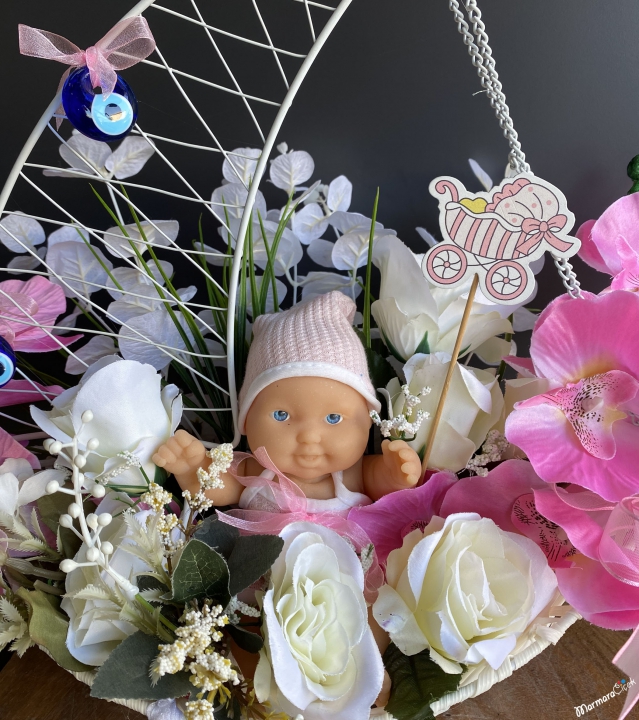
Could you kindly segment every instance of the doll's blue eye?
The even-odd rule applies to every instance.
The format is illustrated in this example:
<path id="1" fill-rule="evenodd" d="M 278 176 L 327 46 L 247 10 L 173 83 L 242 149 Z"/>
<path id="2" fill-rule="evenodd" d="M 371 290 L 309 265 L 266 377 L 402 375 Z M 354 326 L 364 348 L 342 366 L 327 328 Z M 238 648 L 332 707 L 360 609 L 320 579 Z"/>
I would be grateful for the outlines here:
<path id="1" fill-rule="evenodd" d="M 339 414 L 331 414 L 327 415 L 325 419 L 326 419 L 327 423 L 334 425 L 339 424 L 342 420 L 342 416 Z"/>
<path id="2" fill-rule="evenodd" d="M 272 413 L 274 419 L 279 422 L 285 422 L 289 417 L 289 416 L 288 412 L 281 410 L 277 410 Z"/>

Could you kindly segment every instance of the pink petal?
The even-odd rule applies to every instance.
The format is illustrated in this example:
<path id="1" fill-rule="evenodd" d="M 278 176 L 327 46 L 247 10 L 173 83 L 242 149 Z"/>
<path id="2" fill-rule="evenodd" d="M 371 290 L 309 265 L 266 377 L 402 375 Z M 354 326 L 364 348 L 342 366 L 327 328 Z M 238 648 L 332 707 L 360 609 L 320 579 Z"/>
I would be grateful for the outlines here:
<path id="1" fill-rule="evenodd" d="M 66 347 L 84 337 L 82 334 L 70 336 L 50 336 L 43 333 L 39 337 L 18 335 L 14 346 L 14 350 L 25 352 L 48 352 L 57 350 L 64 346 Z"/>
<path id="2" fill-rule="evenodd" d="M 5 407 L 27 403 L 39 402 L 44 399 L 39 391 L 34 388 L 34 385 L 45 394 L 48 398 L 52 400 L 63 392 L 63 388 L 57 385 L 49 386 L 44 386 L 35 382 L 32 384 L 26 380 L 13 380 L 0 389 L 0 407 Z"/>
<path id="3" fill-rule="evenodd" d="M 521 377 L 528 378 L 534 378 L 536 377 L 534 365 L 532 359 L 528 358 L 522 358 L 515 356 L 506 356 L 502 360 L 518 372 Z"/>
<path id="4" fill-rule="evenodd" d="M 415 524 L 428 524 L 433 516 L 439 514 L 443 499 L 449 490 L 457 482 L 455 474 L 447 472 L 440 472 L 435 474 L 422 486 L 390 493 L 368 506 L 353 508 L 348 515 L 348 520 L 356 523 L 364 530 L 375 546 L 379 562 L 383 564 L 391 551 L 402 546 L 403 537 L 408 526 Z"/>
<path id="5" fill-rule="evenodd" d="M 40 469 L 40 463 L 38 459 L 18 442 L 8 433 L 0 427 L 0 463 L 9 458 L 19 458 L 26 459 L 34 470 Z"/>
<path id="6" fill-rule="evenodd" d="M 608 274 L 612 274 L 604 261 L 599 250 L 593 241 L 591 235 L 592 229 L 597 220 L 590 220 L 582 224 L 575 234 L 582 243 L 578 254 L 581 259 L 589 265 L 599 271 Z"/>
<path id="7" fill-rule="evenodd" d="M 605 570 L 601 564 L 581 555 L 576 561 L 572 569 L 556 569 L 559 589 L 567 601 L 571 605 L 589 621 L 602 627 L 618 630 L 633 629 L 639 622 L 639 588 L 629 585 L 618 580 Z"/>
<path id="8" fill-rule="evenodd" d="M 618 254 L 623 267 L 622 272 L 615 276 L 611 285 L 612 289 L 621 289 L 633 291 L 639 290 L 639 253 L 629 245 L 623 237 L 618 237 L 616 243 Z"/>
<path id="9" fill-rule="evenodd" d="M 542 314 L 533 333 L 531 344 L 531 355 L 538 375 L 557 381 L 562 385 L 612 370 L 621 370 L 639 379 L 639 294 L 622 291 L 612 291 L 600 296 L 584 293 L 584 299 L 574 300 L 566 295 L 550 304 Z"/>
<path id="10" fill-rule="evenodd" d="M 551 404 L 541 404 L 531 407 L 522 407 L 522 402 L 506 421 L 506 435 L 509 441 L 523 450 L 539 476 L 547 482 L 554 483 L 566 482 L 582 486 L 595 492 L 606 500 L 618 501 L 637 492 L 637 466 L 639 442 L 639 429 L 628 420 L 619 421 L 614 424 L 613 433 L 617 449 L 615 457 L 610 460 L 602 460 L 593 456 L 585 450 L 563 412 Z"/>
<path id="11" fill-rule="evenodd" d="M 603 260 L 614 276 L 623 270 L 622 263 L 617 251 L 616 242 L 619 236 L 623 237 L 631 248 L 639 252 L 639 197 L 634 193 L 621 198 L 611 205 L 596 222 L 591 231 L 592 240 L 599 251 Z"/>
<path id="12" fill-rule="evenodd" d="M 535 503 L 537 508 L 542 515 L 563 528 L 573 544 L 581 553 L 594 560 L 598 560 L 598 551 L 604 527 L 611 512 L 604 510 L 593 512 L 587 512 L 572 505 L 569 500 L 563 501 L 564 490 L 556 492 L 554 488 L 545 489 L 535 490 Z M 578 501 L 578 495 L 584 494 L 576 492 L 575 505 Z"/>
<path id="13" fill-rule="evenodd" d="M 548 487 L 537 475 L 529 462 L 521 460 L 508 460 L 500 464 L 485 477 L 471 477 L 461 479 L 450 488 L 445 497 L 439 514 L 445 518 L 452 514 L 463 512 L 475 512 L 494 521 L 502 530 L 510 532 L 520 532 L 513 524 L 511 517 L 513 506 L 518 497 L 531 493 L 535 489 Z"/>

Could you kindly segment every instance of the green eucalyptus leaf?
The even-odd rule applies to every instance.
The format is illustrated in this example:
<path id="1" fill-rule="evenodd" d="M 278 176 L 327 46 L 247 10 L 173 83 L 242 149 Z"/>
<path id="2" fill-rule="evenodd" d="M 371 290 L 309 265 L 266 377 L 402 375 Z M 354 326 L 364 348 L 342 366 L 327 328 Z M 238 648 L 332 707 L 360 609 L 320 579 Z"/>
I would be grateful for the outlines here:
<path id="1" fill-rule="evenodd" d="M 246 630 L 236 625 L 228 625 L 226 629 L 231 637 L 240 648 L 251 653 L 257 653 L 262 649 L 264 642 L 260 635 Z"/>
<path id="2" fill-rule="evenodd" d="M 179 603 L 184 603 L 195 598 L 208 598 L 220 604 L 224 607 L 228 604 L 231 596 L 229 592 L 229 572 L 226 562 L 222 556 L 201 540 L 193 539 L 185 546 L 174 570 L 172 578 L 173 586 L 173 600 Z"/>
<path id="3" fill-rule="evenodd" d="M 235 596 L 261 578 L 271 567 L 282 551 L 284 543 L 280 537 L 272 535 L 252 535 L 238 538 L 234 548 L 228 560 L 228 566 L 230 575 L 229 588 L 231 596 Z"/>
<path id="4" fill-rule="evenodd" d="M 68 671 L 79 672 L 89 671 L 93 669 L 77 660 L 71 655 L 66 645 L 69 624 L 68 620 L 59 610 L 59 599 L 49 594 L 38 590 L 30 592 L 24 588 L 20 588 L 17 594 L 29 605 L 29 633 L 33 642 L 45 648 L 59 665 Z"/>
<path id="5" fill-rule="evenodd" d="M 182 697 L 189 694 L 193 690 L 193 686 L 190 682 L 190 673 L 182 671 L 173 675 L 164 675 L 154 687 L 149 676 L 149 668 L 159 652 L 160 639 L 155 636 L 147 635 L 139 631 L 124 640 L 109 656 L 98 672 L 91 690 L 91 696 L 104 699 L 120 698 L 154 700 Z"/>
<path id="6" fill-rule="evenodd" d="M 432 660 L 428 649 L 412 656 L 405 656 L 396 645 L 391 644 L 384 654 L 383 661 L 392 682 L 391 696 L 385 710 L 397 720 L 434 720 L 434 715 L 431 708 L 431 704 L 446 694 L 457 689 L 463 674 L 449 674 L 444 672 L 441 667 Z"/>
<path id="7" fill-rule="evenodd" d="M 233 526 L 229 525 L 218 520 L 217 516 L 213 515 L 202 521 L 192 537 L 201 541 L 217 551 L 227 560 L 230 556 L 240 535 L 239 530 Z"/>

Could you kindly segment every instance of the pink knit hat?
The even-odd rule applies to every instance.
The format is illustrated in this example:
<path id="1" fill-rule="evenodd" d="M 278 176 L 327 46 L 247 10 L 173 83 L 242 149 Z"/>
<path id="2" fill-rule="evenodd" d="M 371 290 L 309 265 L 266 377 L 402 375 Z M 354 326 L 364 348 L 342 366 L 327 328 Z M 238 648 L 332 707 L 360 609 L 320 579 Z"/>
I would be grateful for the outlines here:
<path id="1" fill-rule="evenodd" d="M 263 315 L 258 318 L 253 326 L 253 341 L 250 348 L 244 381 L 239 396 L 239 429 L 244 434 L 246 416 L 257 395 L 269 385 L 281 379 L 293 377 L 321 377 L 337 380 L 357 390 L 366 400 L 371 410 L 379 411 L 381 407 L 370 379 L 365 351 L 363 346 L 352 326 L 356 308 L 355 303 L 341 292 L 334 291 L 298 305 L 284 312 Z"/>

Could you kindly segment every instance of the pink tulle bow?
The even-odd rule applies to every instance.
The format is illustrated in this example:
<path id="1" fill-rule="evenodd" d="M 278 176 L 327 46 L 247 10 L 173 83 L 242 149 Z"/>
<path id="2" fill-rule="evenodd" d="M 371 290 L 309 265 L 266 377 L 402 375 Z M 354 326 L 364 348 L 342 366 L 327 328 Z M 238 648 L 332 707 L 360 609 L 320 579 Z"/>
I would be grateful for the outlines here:
<path id="1" fill-rule="evenodd" d="M 525 219 L 522 224 L 522 231 L 526 236 L 516 250 L 523 255 L 527 255 L 533 247 L 544 240 L 554 248 L 562 252 L 569 250 L 573 246 L 569 243 L 561 240 L 555 235 L 556 231 L 560 230 L 565 226 L 567 219 L 564 215 L 558 215 L 546 221 L 530 218 Z"/>
<path id="2" fill-rule="evenodd" d="M 238 476 L 239 465 L 252 455 L 234 452 L 234 460 L 229 472 L 247 487 L 269 487 L 279 508 L 279 512 L 240 509 L 217 513 L 219 520 L 235 527 L 247 534 L 256 534 L 277 535 L 288 525 L 297 522 L 309 522 L 321 525 L 333 530 L 349 541 L 359 553 L 371 544 L 369 536 L 358 524 L 337 513 L 325 512 L 311 513 L 307 511 L 307 500 L 302 490 L 276 467 L 264 447 L 257 449 L 253 455 L 262 467 L 270 471 L 277 477 L 277 481 L 264 476 Z M 366 575 L 365 597 L 370 603 L 376 599 L 378 590 L 383 583 L 383 575 L 374 552 Z"/>
<path id="3" fill-rule="evenodd" d="M 140 62 L 154 51 L 156 44 L 146 19 L 141 16 L 135 16 L 118 22 L 99 42 L 84 51 L 65 38 L 56 34 L 19 24 L 19 41 L 20 51 L 22 55 L 54 60 L 75 67 L 88 66 L 92 86 L 101 88 L 105 98 L 112 93 L 117 81 L 116 71 L 121 71 Z M 70 69 L 63 74 L 61 86 L 69 75 Z"/>

